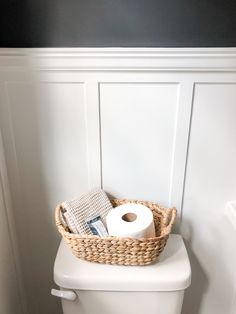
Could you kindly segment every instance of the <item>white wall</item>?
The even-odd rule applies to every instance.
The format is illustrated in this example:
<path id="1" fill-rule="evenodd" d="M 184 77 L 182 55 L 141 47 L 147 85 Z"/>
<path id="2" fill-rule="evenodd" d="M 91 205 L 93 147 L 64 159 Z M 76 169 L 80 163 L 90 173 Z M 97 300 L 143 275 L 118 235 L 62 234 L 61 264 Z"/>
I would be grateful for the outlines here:
<path id="1" fill-rule="evenodd" d="M 138 198 L 156 201 L 168 206 L 175 205 L 179 211 L 178 225 L 186 240 L 193 267 L 193 280 L 184 303 L 183 314 L 215 314 L 230 313 L 233 294 L 234 281 L 231 274 L 235 256 L 229 258 L 230 247 L 223 244 L 234 237 L 223 216 L 225 202 L 236 198 L 234 179 L 236 170 L 234 163 L 236 151 L 234 145 L 235 127 L 233 122 L 236 97 L 236 49 L 23 49 L 1 49 L 0 54 L 0 120 L 11 192 L 14 218 L 21 257 L 26 297 L 30 314 L 60 313 L 60 303 L 50 295 L 50 289 L 53 285 L 53 264 L 59 239 L 54 223 L 53 212 L 57 203 L 83 193 L 91 187 L 100 185 L 110 194 L 116 197 Z M 220 283 L 226 287 L 224 293 L 220 293 Z"/>

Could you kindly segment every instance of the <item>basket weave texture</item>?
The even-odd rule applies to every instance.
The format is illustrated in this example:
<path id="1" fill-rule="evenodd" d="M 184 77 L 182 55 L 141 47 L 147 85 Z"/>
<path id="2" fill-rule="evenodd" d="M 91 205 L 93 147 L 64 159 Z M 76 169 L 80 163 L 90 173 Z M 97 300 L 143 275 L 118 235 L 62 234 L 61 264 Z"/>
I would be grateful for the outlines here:
<path id="1" fill-rule="evenodd" d="M 132 203 L 141 204 L 151 209 L 154 217 L 154 221 L 156 236 L 152 238 L 140 239 L 117 237 L 110 236 L 106 237 L 101 237 L 93 235 L 72 234 L 61 218 L 62 205 L 57 205 L 55 212 L 55 219 L 58 230 L 66 242 L 72 250 L 73 254 L 77 257 L 88 261 L 106 264 L 131 265 L 147 265 L 155 261 L 164 249 L 176 217 L 176 208 L 166 208 L 154 203 L 145 201 L 127 200 L 123 199 L 123 200 L 116 199 L 111 201 L 113 207 L 128 203 Z"/>

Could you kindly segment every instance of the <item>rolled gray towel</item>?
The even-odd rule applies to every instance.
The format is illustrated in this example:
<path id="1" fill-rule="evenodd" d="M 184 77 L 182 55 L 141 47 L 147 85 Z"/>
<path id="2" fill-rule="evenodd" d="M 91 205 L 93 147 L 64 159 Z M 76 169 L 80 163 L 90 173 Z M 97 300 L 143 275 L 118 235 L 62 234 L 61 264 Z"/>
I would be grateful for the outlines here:
<path id="1" fill-rule="evenodd" d="M 63 202 L 62 206 L 64 210 L 63 212 L 63 216 L 69 228 L 73 233 L 78 234 L 92 234 L 91 230 L 86 222 L 87 219 L 91 217 L 100 216 L 105 226 L 105 218 L 110 210 L 113 208 L 109 199 L 104 191 L 100 187 L 92 190 L 88 193 L 72 200 Z"/>

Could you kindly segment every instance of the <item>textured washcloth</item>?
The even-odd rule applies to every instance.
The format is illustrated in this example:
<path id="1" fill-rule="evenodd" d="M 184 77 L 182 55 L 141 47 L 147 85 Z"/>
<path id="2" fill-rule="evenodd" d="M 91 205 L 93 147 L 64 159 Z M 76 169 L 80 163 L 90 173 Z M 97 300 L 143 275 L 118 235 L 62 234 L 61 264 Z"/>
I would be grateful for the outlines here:
<path id="1" fill-rule="evenodd" d="M 87 194 L 84 195 L 79 198 L 70 201 L 66 201 L 62 204 L 63 210 L 63 216 L 69 228 L 73 233 L 80 234 L 92 234 L 89 227 L 86 222 L 87 219 L 96 216 L 100 216 L 104 224 L 105 222 L 105 218 L 110 210 L 113 208 L 105 192 L 101 188 L 96 188 L 91 191 Z"/>

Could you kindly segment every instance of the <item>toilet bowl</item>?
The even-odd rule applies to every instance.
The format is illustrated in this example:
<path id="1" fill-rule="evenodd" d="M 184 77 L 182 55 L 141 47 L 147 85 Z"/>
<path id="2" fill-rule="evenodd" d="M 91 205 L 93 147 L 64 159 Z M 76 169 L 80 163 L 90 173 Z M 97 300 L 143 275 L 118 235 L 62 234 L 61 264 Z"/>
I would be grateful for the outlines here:
<path id="1" fill-rule="evenodd" d="M 63 311 L 64 314 L 127 314 L 144 314 L 147 312 L 155 314 L 180 314 L 181 312 L 184 294 L 185 289 L 190 285 L 191 275 L 191 269 L 186 249 L 183 241 L 180 235 L 170 235 L 169 239 L 165 248 L 159 259 L 160 261 L 147 266 L 125 266 L 98 264 L 80 260 L 74 256 L 62 239 L 57 254 L 54 266 L 54 280 L 61 290 L 52 289 L 52 294 L 61 298 Z"/>

